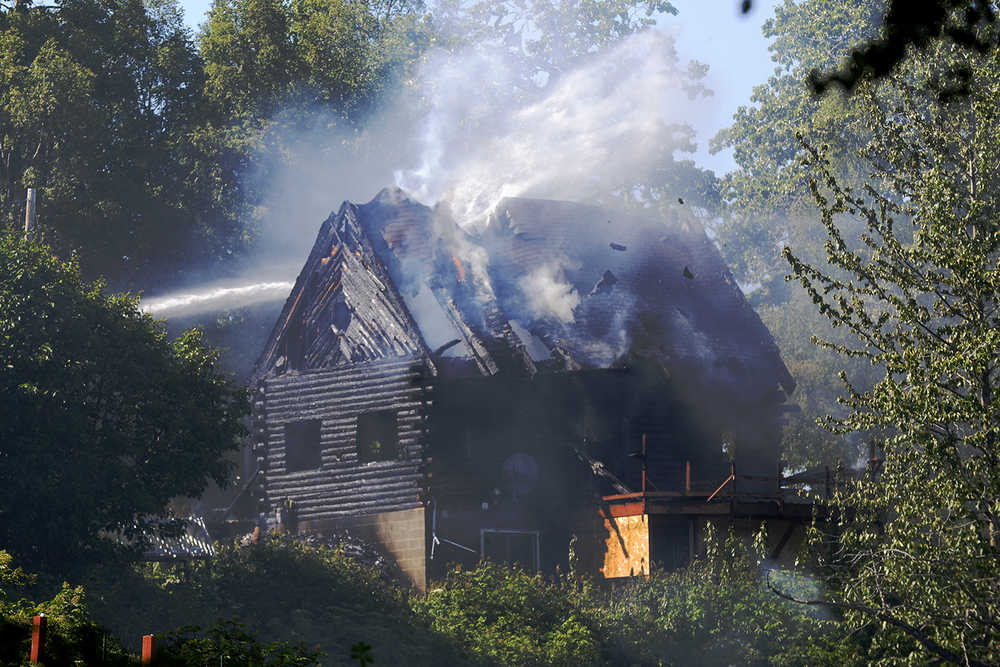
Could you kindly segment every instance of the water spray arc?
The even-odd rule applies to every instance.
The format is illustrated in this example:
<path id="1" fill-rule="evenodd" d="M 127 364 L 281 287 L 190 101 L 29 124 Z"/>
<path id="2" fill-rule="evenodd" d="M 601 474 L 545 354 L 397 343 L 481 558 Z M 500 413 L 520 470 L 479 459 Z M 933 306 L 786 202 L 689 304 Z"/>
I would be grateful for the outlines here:
<path id="1" fill-rule="evenodd" d="M 141 303 L 142 310 L 150 315 L 161 316 L 197 313 L 222 310 L 228 308 L 239 307 L 270 300 L 276 301 L 285 297 L 294 284 L 289 281 L 277 281 L 275 282 L 262 282 L 232 287 L 218 287 L 171 294 L 150 299 Z"/>

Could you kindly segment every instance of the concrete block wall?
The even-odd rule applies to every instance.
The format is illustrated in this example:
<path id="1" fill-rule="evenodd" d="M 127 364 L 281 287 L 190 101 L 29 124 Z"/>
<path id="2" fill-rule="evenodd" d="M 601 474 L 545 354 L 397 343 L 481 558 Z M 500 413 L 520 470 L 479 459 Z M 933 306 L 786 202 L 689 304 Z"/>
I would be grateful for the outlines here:
<path id="1" fill-rule="evenodd" d="M 394 559 L 403 573 L 414 587 L 421 592 L 427 592 L 427 564 L 429 531 L 426 512 L 423 506 L 404 510 L 341 517 L 300 522 L 298 528 L 302 532 L 317 532 L 345 530 L 358 537 L 377 545 L 390 557 Z"/>
<path id="2" fill-rule="evenodd" d="M 425 508 L 419 507 L 411 509 L 384 513 L 373 515 L 374 525 L 377 540 L 395 559 L 400 568 L 419 591 L 426 592 L 427 586 L 427 559 L 428 529 Z"/>

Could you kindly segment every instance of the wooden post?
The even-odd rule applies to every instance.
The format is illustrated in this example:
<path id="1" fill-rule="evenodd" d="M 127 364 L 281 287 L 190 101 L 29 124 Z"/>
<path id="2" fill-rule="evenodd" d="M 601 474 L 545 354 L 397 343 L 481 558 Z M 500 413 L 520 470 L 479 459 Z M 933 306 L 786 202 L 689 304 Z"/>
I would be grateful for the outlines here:
<path id="1" fill-rule="evenodd" d="M 142 642 L 141 665 L 151 665 L 155 654 L 155 635 L 150 634 L 142 636 Z"/>
<path id="2" fill-rule="evenodd" d="M 36 194 L 36 189 L 32 187 L 27 189 L 26 208 L 24 230 L 24 235 L 26 240 L 30 240 L 34 236 L 35 230 L 35 216 Z"/>
<path id="3" fill-rule="evenodd" d="M 685 463 L 685 495 L 691 495 L 691 464 L 688 459 Z"/>
<path id="4" fill-rule="evenodd" d="M 47 619 L 44 615 L 34 616 L 33 621 L 31 643 L 31 649 L 29 661 L 35 664 L 42 662 L 45 656 L 45 650 Z"/>

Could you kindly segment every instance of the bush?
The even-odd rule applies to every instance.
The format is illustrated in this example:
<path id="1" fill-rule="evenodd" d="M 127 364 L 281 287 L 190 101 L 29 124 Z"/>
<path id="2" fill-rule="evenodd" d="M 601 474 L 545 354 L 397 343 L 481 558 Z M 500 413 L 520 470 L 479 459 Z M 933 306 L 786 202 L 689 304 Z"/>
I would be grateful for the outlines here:
<path id="1" fill-rule="evenodd" d="M 759 547 L 767 543 L 762 529 L 755 539 L 755 548 L 749 548 L 731 533 L 721 544 L 710 525 L 706 541 L 706 556 L 679 570 L 655 573 L 648 579 L 636 579 L 620 590 L 599 595 L 590 608 L 593 620 L 610 646 L 610 660 L 616 664 L 756 665 L 852 664 L 855 647 L 838 633 L 839 627 L 836 621 L 823 618 L 801 606 L 781 598 L 765 585 Z M 804 579 L 791 573 L 780 573 L 785 581 Z"/>
<path id="2" fill-rule="evenodd" d="M 686 568 L 635 579 L 613 588 L 601 587 L 587 577 L 572 573 L 549 583 L 541 577 L 487 563 L 471 571 L 455 570 L 423 600 L 414 600 L 414 611 L 428 618 L 430 626 L 484 663 L 511 665 L 573 664 L 686 665 L 731 665 L 860 664 L 859 646 L 843 637 L 836 620 L 824 618 L 776 595 L 765 585 L 760 558 L 732 534 L 722 543 L 710 532 L 706 556 Z M 791 573 L 777 573 L 784 588 L 791 584 L 810 585 L 808 580 Z M 765 544 L 763 532 L 757 538 L 757 544 Z"/>
<path id="3" fill-rule="evenodd" d="M 284 641 L 305 647 L 307 654 L 324 653 L 323 665 L 358 665 L 350 656 L 350 648 L 362 640 L 372 646 L 371 655 L 379 664 L 431 665 L 468 663 L 470 659 L 436 634 L 409 607 L 410 592 L 382 580 L 377 569 L 362 565 L 339 549 L 307 546 L 284 537 L 271 537 L 255 544 L 220 545 L 213 560 L 185 565 L 145 565 L 126 570 L 94 570 L 87 586 L 93 592 L 95 617 L 129 642 L 149 633 L 161 635 L 181 626 L 186 629 L 177 635 L 202 640 L 243 632 L 264 642 Z M 216 628 L 201 633 L 188 626 Z M 203 642 L 203 650 L 215 650 Z M 221 619 L 234 623 L 217 625 Z"/>
<path id="4" fill-rule="evenodd" d="M 193 626 L 183 627 L 162 637 L 158 645 L 156 664 L 162 667 L 223 664 L 238 665 L 252 665 L 256 667 L 302 667 L 318 664 L 322 652 L 308 650 L 301 644 L 296 645 L 282 641 L 263 644 L 250 634 L 243 625 L 232 621 L 221 621 L 206 630 Z"/>
<path id="5" fill-rule="evenodd" d="M 36 578 L 12 566 L 12 558 L 6 551 L 0 551 L 0 665 L 25 664 L 30 650 L 33 617 L 43 613 L 47 618 L 46 663 L 58 665 L 86 664 L 129 665 L 128 653 L 90 618 L 83 589 L 63 584 L 60 589 L 51 599 L 39 603 L 23 598 L 11 600 L 13 591 L 24 591 Z"/>
<path id="6" fill-rule="evenodd" d="M 94 618 L 112 628 L 136 654 L 140 635 L 156 633 L 165 664 L 215 664 L 225 655 L 232 664 L 307 665 L 321 661 L 326 665 L 357 665 L 363 658 L 376 664 L 435 665 L 731 665 L 864 664 L 865 652 L 853 637 L 848 640 L 836 618 L 819 616 L 774 594 L 765 584 L 759 558 L 732 535 L 723 542 L 709 534 L 707 556 L 681 570 L 657 573 L 610 589 L 574 572 L 553 580 L 486 562 L 471 570 L 455 569 L 424 598 L 381 579 L 377 569 L 360 564 L 339 549 L 307 546 L 282 537 L 269 538 L 257 544 L 221 546 L 211 561 L 185 565 L 110 566 L 94 572 L 88 586 Z M 27 653 L 30 617 L 39 611 L 49 614 L 60 659 L 96 664 L 94 650 L 102 632 L 88 614 L 82 590 L 65 585 L 48 603 L 7 602 L 3 591 L 25 583 L 29 577 L 10 567 L 10 558 L 0 551 L 0 621 L 0 663 L 17 662 Z M 779 572 L 782 590 L 811 585 L 806 578 Z M 113 642 L 106 665 L 127 660 L 124 648 Z M 13 649 L 5 638 L 15 637 Z"/>
<path id="7" fill-rule="evenodd" d="M 477 569 L 469 571 L 454 569 L 439 587 L 432 590 L 424 600 L 414 600 L 414 610 L 428 619 L 432 628 L 466 650 L 482 662 L 516 665 L 593 665 L 602 663 L 599 642 L 586 620 L 578 601 L 563 588 L 546 582 L 541 576 L 489 563 L 481 563 Z"/>

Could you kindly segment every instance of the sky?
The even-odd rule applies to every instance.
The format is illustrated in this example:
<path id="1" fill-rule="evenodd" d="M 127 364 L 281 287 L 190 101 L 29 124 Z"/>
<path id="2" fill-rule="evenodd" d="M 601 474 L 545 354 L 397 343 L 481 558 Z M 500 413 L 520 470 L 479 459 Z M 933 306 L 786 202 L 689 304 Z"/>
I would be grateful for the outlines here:
<path id="1" fill-rule="evenodd" d="M 735 168 L 730 151 L 712 156 L 708 154 L 708 140 L 720 130 L 729 126 L 733 115 L 739 107 L 749 104 L 753 88 L 765 82 L 775 69 L 768 50 L 769 43 L 762 35 L 761 28 L 764 22 L 773 15 L 774 7 L 783 0 L 754 0 L 751 11 L 745 15 L 740 12 L 738 0 L 672 0 L 678 11 L 678 15 L 662 20 L 661 25 L 676 27 L 677 52 L 682 61 L 697 60 L 708 65 L 707 87 L 714 92 L 708 108 L 713 112 L 692 121 L 698 136 L 699 150 L 695 159 L 701 166 L 713 169 L 719 175 Z"/>
<path id="2" fill-rule="evenodd" d="M 682 61 L 697 60 L 710 66 L 706 85 L 714 92 L 706 113 L 691 121 L 697 132 L 698 150 L 694 159 L 700 166 L 712 169 L 720 175 L 735 168 L 730 152 L 713 155 L 708 154 L 708 142 L 719 130 L 728 126 L 733 115 L 739 106 L 748 104 L 753 87 L 765 82 L 775 69 L 760 29 L 764 21 L 773 15 L 774 6 L 782 0 L 754 0 L 752 10 L 746 16 L 739 11 L 740 0 L 672 0 L 678 11 L 678 16 L 664 18 L 660 23 L 661 28 L 676 31 L 677 49 Z M 204 19 L 212 0 L 181 0 L 187 23 L 195 33 Z"/>

